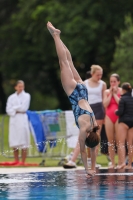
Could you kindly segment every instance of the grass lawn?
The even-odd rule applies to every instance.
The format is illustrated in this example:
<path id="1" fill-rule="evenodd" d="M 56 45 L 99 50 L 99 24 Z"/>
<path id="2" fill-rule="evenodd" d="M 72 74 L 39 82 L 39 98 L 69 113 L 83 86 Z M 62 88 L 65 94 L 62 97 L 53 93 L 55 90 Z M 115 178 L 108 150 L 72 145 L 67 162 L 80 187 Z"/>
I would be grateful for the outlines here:
<path id="1" fill-rule="evenodd" d="M 46 167 L 50 167 L 54 166 L 54 167 L 58 166 L 58 165 L 61 160 L 62 159 L 72 151 L 72 149 L 68 149 L 67 146 L 65 139 L 63 139 L 57 143 L 56 148 L 55 146 L 52 150 L 49 146 L 49 143 L 47 147 L 47 152 L 42 155 L 43 154 L 39 154 L 33 140 L 32 135 L 31 138 L 31 147 L 29 150 L 29 158 L 28 156 L 26 162 L 33 163 L 41 163 L 44 158 L 45 162 L 45 165 Z M 8 143 L 8 126 L 9 120 L 8 116 L 4 117 L 4 121 L 3 118 L 3 116 L 0 116 L 0 120 L 1 124 L 0 129 L 0 162 L 11 161 L 15 160 L 13 158 L 13 156 L 12 149 L 9 148 Z M 106 155 L 101 155 L 97 157 L 97 163 L 102 165 L 103 166 L 108 166 L 108 161 Z M 116 157 L 116 164 L 117 162 L 117 155 Z M 3 128 L 2 130 L 2 126 L 3 124 Z M 80 164 L 81 165 L 82 165 L 81 161 Z"/>
<path id="2" fill-rule="evenodd" d="M 45 154 L 44 157 L 40 156 L 41 157 L 36 157 L 28 158 L 27 157 L 26 162 L 31 163 L 38 163 L 38 164 L 42 162 L 43 158 L 45 161 L 45 166 L 48 167 L 57 167 L 62 165 L 59 165 L 59 163 L 61 160 L 61 158 L 57 158 L 51 157 L 52 158 L 45 157 Z M 107 167 L 108 165 L 108 161 L 106 155 L 101 155 L 97 157 L 97 163 L 102 165 L 103 167 Z M 0 155 L 0 162 L 12 161 L 15 159 L 11 158 L 8 158 L 4 156 Z M 81 163 L 77 165 L 81 166 L 83 164 Z M 115 159 L 116 161 L 117 164 L 117 155 Z"/>

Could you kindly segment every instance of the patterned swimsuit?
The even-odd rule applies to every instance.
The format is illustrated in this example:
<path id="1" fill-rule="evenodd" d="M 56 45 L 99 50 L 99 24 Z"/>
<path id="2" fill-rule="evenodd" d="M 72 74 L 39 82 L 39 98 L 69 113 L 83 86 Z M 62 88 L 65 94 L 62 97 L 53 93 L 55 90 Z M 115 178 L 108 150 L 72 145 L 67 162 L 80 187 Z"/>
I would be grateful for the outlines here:
<path id="1" fill-rule="evenodd" d="M 80 83 L 77 83 L 77 84 L 74 90 L 70 96 L 68 97 L 70 101 L 71 105 L 72 103 L 72 108 L 74 115 L 76 124 L 78 127 L 79 129 L 78 118 L 79 116 L 85 114 L 89 115 L 91 120 L 91 124 L 93 123 L 94 125 L 93 120 L 94 113 L 92 112 L 90 112 L 79 107 L 78 102 L 82 99 L 84 99 L 88 101 L 88 93 L 87 89 L 85 85 Z"/>

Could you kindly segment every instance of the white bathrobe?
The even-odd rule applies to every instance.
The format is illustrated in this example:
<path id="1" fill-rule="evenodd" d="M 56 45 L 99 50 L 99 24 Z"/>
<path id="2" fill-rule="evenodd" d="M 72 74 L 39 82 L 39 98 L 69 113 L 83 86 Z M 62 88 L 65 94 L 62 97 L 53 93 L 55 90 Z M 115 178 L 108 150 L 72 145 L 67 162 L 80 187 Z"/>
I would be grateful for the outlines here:
<path id="1" fill-rule="evenodd" d="M 25 92 L 26 91 L 23 91 L 19 94 L 18 95 L 16 91 L 14 94 L 10 95 L 7 101 L 6 110 L 7 114 L 10 116 L 9 125 L 9 146 L 15 148 L 25 148 L 29 147 L 30 143 L 30 131 L 29 127 L 28 118 L 26 112 L 28 110 L 30 103 L 30 94 Z M 16 113 L 18 112 L 24 112 L 22 113 Z"/>

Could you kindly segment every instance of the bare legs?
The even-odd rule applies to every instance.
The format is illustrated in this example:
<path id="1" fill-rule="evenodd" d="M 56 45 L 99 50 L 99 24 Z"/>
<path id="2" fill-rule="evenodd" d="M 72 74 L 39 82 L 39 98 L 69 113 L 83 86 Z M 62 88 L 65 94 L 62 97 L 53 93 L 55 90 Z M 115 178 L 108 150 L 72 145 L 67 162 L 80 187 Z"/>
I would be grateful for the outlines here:
<path id="1" fill-rule="evenodd" d="M 125 155 L 126 157 L 125 147 L 127 136 L 128 131 L 128 127 L 123 123 L 119 123 L 118 126 L 118 131 L 116 137 L 117 135 L 117 143 L 118 159 L 118 164 L 117 169 L 120 169 L 125 167 Z"/>
<path id="2" fill-rule="evenodd" d="M 22 163 L 26 163 L 25 162 L 27 154 L 27 149 L 22 149 Z"/>
<path id="3" fill-rule="evenodd" d="M 62 42 L 64 47 L 66 51 L 67 59 L 69 63 L 71 69 L 75 80 L 77 82 L 82 82 L 82 81 L 78 73 L 73 64 L 71 55 L 69 51 L 66 46 L 65 46 L 63 42 Z"/>
<path id="4" fill-rule="evenodd" d="M 65 45 L 60 38 L 59 36 L 60 41 L 62 45 L 61 49 L 63 46 L 64 48 L 64 49 L 67 59 L 69 66 L 71 69 L 73 76 L 74 80 L 77 82 L 82 82 L 82 80 L 79 75 L 73 64 L 71 55 L 68 49 Z M 52 30 L 53 34 L 52 33 L 53 39 L 55 35 L 57 35 L 60 36 L 60 32 L 57 28 L 56 30 L 55 28 L 49 21 L 47 25 L 48 29 L 50 28 L 48 27 L 51 27 L 53 31 Z M 64 57 L 62 57 L 61 54 L 57 52 L 57 54 L 60 61 L 61 57 L 63 58 L 61 59 L 64 59 Z M 55 32 L 55 33 L 54 35 L 54 30 Z M 51 28 L 50 31 L 51 33 Z"/>
<path id="5" fill-rule="evenodd" d="M 72 162 L 76 162 L 76 160 L 80 152 L 80 148 L 79 141 L 78 141 L 76 146 L 73 152 L 73 155 L 71 159 Z"/>
<path id="6" fill-rule="evenodd" d="M 54 39 L 57 53 L 59 60 L 60 67 L 61 73 L 61 79 L 62 85 L 67 95 L 69 96 L 73 91 L 76 86 L 77 83 L 75 79 L 74 78 L 73 72 L 77 70 L 74 70 L 74 68 L 72 72 L 71 66 L 73 69 L 74 67 L 72 63 L 71 56 L 68 50 L 63 43 L 60 38 L 60 32 L 59 30 L 54 28 L 50 22 L 48 22 L 47 26 Z M 75 75 L 76 77 L 79 76 L 77 72 L 76 74 L 78 75 Z M 81 78 L 80 79 L 81 81 Z"/>
<path id="7" fill-rule="evenodd" d="M 115 166 L 115 159 L 114 161 L 115 155 L 115 142 L 116 140 L 115 135 L 117 131 L 117 126 L 118 122 L 117 122 L 114 124 L 107 115 L 105 118 L 105 127 L 108 140 L 108 148 L 109 154 L 112 164 L 109 168 L 114 168 Z"/>
<path id="8" fill-rule="evenodd" d="M 117 168 L 118 169 L 124 168 L 129 169 L 133 168 L 132 167 L 132 163 L 133 151 L 133 128 L 131 128 L 129 129 L 127 125 L 123 123 L 119 123 L 118 126 L 117 140 L 118 152 L 118 158 L 119 164 Z M 125 145 L 127 141 L 128 153 L 128 164 L 129 165 L 125 166 L 125 154 L 126 156 L 125 149 Z"/>
<path id="9" fill-rule="evenodd" d="M 15 162 L 19 162 L 19 152 L 18 148 L 13 148 L 14 158 L 15 158 Z"/>
<path id="10" fill-rule="evenodd" d="M 15 162 L 19 162 L 19 149 L 17 148 L 13 148 L 14 154 Z M 22 153 L 21 157 L 22 155 L 22 163 L 25 163 L 26 158 L 27 154 L 27 149 L 22 149 L 22 151 L 21 149 Z"/>
<path id="11" fill-rule="evenodd" d="M 128 151 L 128 165 L 124 168 L 131 169 L 132 168 L 132 164 L 133 152 L 133 128 L 130 128 L 128 131 L 127 141 Z"/>

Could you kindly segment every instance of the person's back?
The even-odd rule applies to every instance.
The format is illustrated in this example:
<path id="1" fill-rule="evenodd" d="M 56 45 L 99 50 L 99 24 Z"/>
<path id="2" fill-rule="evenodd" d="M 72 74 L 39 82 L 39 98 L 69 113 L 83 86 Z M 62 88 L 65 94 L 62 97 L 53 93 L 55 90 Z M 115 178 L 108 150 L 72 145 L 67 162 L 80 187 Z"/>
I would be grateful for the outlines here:
<path id="1" fill-rule="evenodd" d="M 119 109 L 117 112 L 117 113 L 119 116 L 119 122 L 124 121 L 122 120 L 127 121 L 133 121 L 133 96 L 132 98 L 131 93 L 127 92 L 128 93 L 123 94 L 121 97 Z"/>
<path id="2" fill-rule="evenodd" d="M 118 111 L 117 109 L 116 113 L 119 117 L 118 125 L 117 140 L 118 159 L 118 164 L 117 169 L 125 168 L 127 169 L 131 169 L 132 167 L 132 154 L 133 148 L 132 150 L 133 144 L 133 98 L 131 92 L 132 94 L 132 88 L 130 84 L 131 83 L 126 82 L 122 84 L 122 93 L 121 98 L 119 102 Z M 126 167 L 125 160 L 125 143 L 126 143 L 128 150 L 128 164 Z"/>

